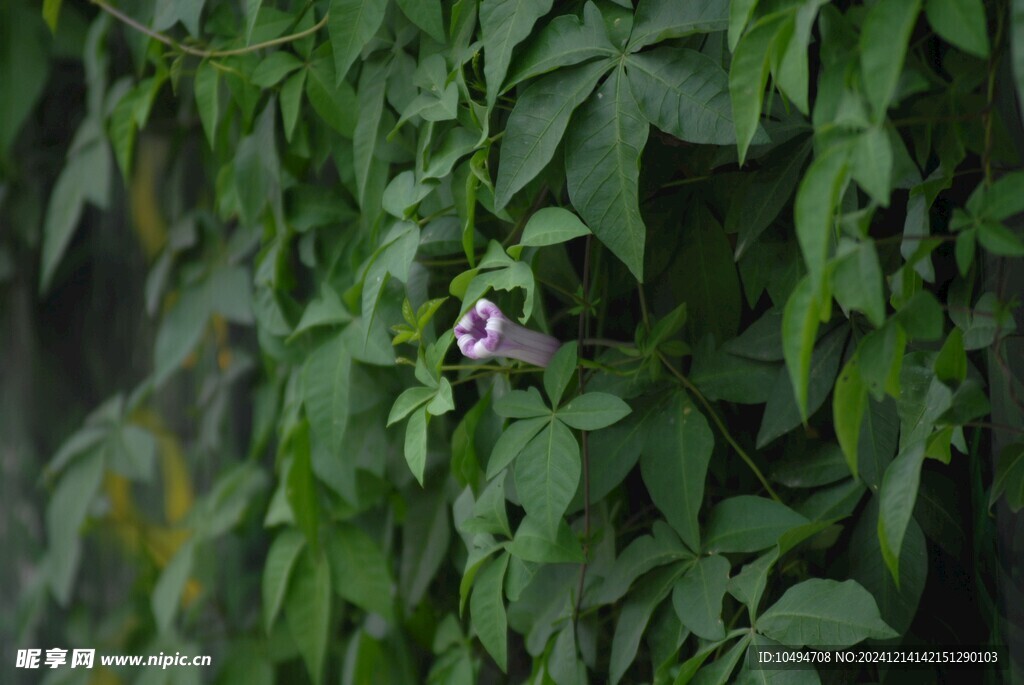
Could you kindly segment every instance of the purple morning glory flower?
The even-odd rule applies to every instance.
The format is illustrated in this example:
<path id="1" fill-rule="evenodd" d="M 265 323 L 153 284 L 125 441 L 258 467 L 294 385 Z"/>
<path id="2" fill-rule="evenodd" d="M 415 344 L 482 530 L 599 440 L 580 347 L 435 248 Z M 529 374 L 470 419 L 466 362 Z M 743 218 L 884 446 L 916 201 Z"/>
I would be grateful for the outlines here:
<path id="1" fill-rule="evenodd" d="M 526 328 L 512 321 L 493 303 L 485 299 L 479 299 L 454 328 L 459 348 L 466 357 L 473 359 L 483 359 L 497 356 L 517 359 L 537 366 L 546 367 L 561 343 L 554 337 Z"/>

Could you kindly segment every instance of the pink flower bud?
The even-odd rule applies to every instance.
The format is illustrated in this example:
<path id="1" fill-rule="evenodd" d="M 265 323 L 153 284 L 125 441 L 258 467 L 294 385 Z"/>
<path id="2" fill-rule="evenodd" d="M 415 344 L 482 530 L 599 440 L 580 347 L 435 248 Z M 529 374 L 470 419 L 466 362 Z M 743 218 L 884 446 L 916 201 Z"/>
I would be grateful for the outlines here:
<path id="1" fill-rule="evenodd" d="M 454 328 L 459 348 L 466 357 L 473 359 L 484 359 L 492 357 L 504 357 L 517 359 L 537 366 L 546 367 L 561 343 L 554 337 L 526 328 L 509 319 L 495 304 L 485 299 L 479 299 Z"/>

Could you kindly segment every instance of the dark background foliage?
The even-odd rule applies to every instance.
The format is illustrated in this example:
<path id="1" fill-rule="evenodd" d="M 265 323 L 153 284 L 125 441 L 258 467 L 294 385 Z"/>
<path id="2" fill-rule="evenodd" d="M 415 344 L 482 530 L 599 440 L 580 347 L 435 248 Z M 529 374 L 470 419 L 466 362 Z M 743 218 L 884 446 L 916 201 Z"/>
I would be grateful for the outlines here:
<path id="1" fill-rule="evenodd" d="M 731 0 L 266 0 L 9 1 L 0 5 L 0 539 L 0 636 L 3 682 L 89 683 L 667 683 L 1014 682 L 1024 662 L 1021 508 L 1024 504 L 1024 356 L 1022 352 L 1024 5 L 1018 0 Z M 755 670 L 745 657 L 776 645 L 999 650 L 999 668 L 877 664 L 840 670 Z M 452 327 L 480 296 L 496 301 L 508 317 L 565 343 L 545 369 L 501 357 L 471 361 L 454 345 Z M 212 668 L 13 669 L 17 648 L 96 648 L 97 655 L 210 654 Z"/>

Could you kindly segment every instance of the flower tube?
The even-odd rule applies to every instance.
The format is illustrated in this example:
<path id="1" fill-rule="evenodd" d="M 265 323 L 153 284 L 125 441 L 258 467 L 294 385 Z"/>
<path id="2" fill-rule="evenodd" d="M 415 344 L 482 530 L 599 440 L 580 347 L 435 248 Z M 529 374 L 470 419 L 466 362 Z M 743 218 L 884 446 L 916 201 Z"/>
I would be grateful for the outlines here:
<path id="1" fill-rule="evenodd" d="M 473 359 L 484 359 L 494 357 L 514 358 L 537 366 L 546 367 L 561 344 L 556 338 L 524 327 L 511 320 L 493 303 L 485 299 L 479 299 L 454 328 L 459 348 L 466 357 Z"/>

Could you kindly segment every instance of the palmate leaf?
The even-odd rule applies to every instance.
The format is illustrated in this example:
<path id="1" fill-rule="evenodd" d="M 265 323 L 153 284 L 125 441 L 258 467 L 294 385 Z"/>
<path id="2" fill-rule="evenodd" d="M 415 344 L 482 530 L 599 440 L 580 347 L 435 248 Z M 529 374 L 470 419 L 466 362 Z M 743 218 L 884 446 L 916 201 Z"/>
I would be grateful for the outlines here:
<path id="1" fill-rule="evenodd" d="M 838 647 L 849 647 L 867 638 L 884 639 L 898 636 L 881 618 L 873 597 L 857 581 L 849 580 L 841 583 L 833 580 L 809 579 L 792 587 L 757 620 L 757 631 L 788 646 L 823 645 Z"/>
<path id="2" fill-rule="evenodd" d="M 285 615 L 290 632 L 303 657 L 311 679 L 316 684 L 321 684 L 328 638 L 331 608 L 331 570 L 325 555 L 314 555 L 307 547 L 300 555 L 292 571 L 291 585 L 284 603 Z"/>
<path id="3" fill-rule="evenodd" d="M 639 166 L 641 153 L 646 144 L 649 128 L 631 91 L 623 67 L 618 67 L 579 111 L 566 143 L 566 175 L 570 198 L 574 206 L 595 235 L 625 264 L 639 281 L 643 280 L 644 247 L 646 230 L 639 208 Z"/>
<path id="4" fill-rule="evenodd" d="M 483 0 L 480 7 L 480 22 L 486 59 L 484 70 L 487 86 L 487 98 L 488 108 L 493 107 L 506 75 L 511 59 L 513 48 L 527 37 L 538 19 L 549 12 L 554 0 Z"/>
<path id="5" fill-rule="evenodd" d="M 515 477 L 517 492 L 528 515 L 537 519 L 552 538 L 576 490 L 581 472 L 581 464 L 579 446 L 571 431 L 560 421 L 554 420 L 526 445 L 516 460 Z"/>
<path id="6" fill-rule="evenodd" d="M 508 652 L 507 635 L 508 625 L 502 590 L 510 556 L 506 553 L 486 565 L 477 575 L 470 601 L 470 605 L 473 627 L 484 646 L 503 672 L 507 669 Z"/>
<path id="7" fill-rule="evenodd" d="M 702 504 L 707 470 L 714 444 L 714 438 L 702 413 L 689 401 L 683 392 L 675 394 L 665 408 L 645 421 L 645 430 L 641 460 L 641 474 L 651 498 L 683 541 L 691 550 L 700 551 L 700 536 L 697 516 Z"/>
<path id="8" fill-rule="evenodd" d="M 729 74 L 729 87 L 736 130 L 737 144 L 740 164 L 744 162 L 748 149 L 758 129 L 769 69 L 769 55 L 777 34 L 785 18 L 773 13 L 760 20 L 740 40 L 734 52 Z"/>
<path id="9" fill-rule="evenodd" d="M 383 21 L 389 0 L 331 0 L 328 28 L 334 55 L 335 77 L 337 83 L 341 82 L 364 47 L 375 34 Z"/>
<path id="10" fill-rule="evenodd" d="M 601 12 L 593 2 L 588 1 L 584 7 L 582 20 L 574 15 L 565 15 L 557 17 L 529 42 L 517 59 L 504 90 L 530 78 L 544 74 L 558 68 L 573 65 L 602 56 L 614 57 L 618 52 L 609 40 Z"/>
<path id="11" fill-rule="evenodd" d="M 495 206 L 499 209 L 507 205 L 512 196 L 543 170 L 554 155 L 557 147 L 562 138 L 574 110 L 581 105 L 593 89 L 601 75 L 609 66 L 603 62 L 595 62 L 557 71 L 539 80 L 526 89 L 518 99 L 507 124 L 505 138 L 502 144 L 499 170 L 495 187 Z"/>
<path id="12" fill-rule="evenodd" d="M 925 457 L 925 442 L 920 440 L 903 448 L 885 471 L 879 494 L 880 508 L 877 530 L 883 558 L 898 587 L 900 582 L 900 551 L 903 547 L 903 540 L 912 518 L 920 480 L 922 463 Z"/>
<path id="13" fill-rule="evenodd" d="M 704 639 L 712 640 L 725 638 L 725 625 L 721 617 L 722 603 L 729 581 L 730 563 L 725 557 L 718 555 L 702 556 L 674 586 L 672 601 L 680 621 L 695 634 Z"/>
<path id="14" fill-rule="evenodd" d="M 641 0 L 637 8 L 635 22 L 629 41 L 628 48 L 632 53 L 647 45 L 673 38 L 699 33 L 708 33 L 727 29 L 729 19 L 729 3 L 721 0 L 696 0 L 685 2 L 674 0 Z"/>
<path id="15" fill-rule="evenodd" d="M 903 67 L 908 42 L 920 8 L 920 0 L 892 0 L 873 5 L 865 17 L 860 39 L 860 61 L 865 95 L 873 107 L 876 120 L 882 119 L 893 96 Z"/>
<path id="16" fill-rule="evenodd" d="M 716 61 L 694 50 L 663 47 L 648 52 L 632 55 L 627 59 L 627 72 L 632 92 L 641 110 L 649 121 L 663 131 L 687 142 L 724 145 L 736 143 L 736 136 L 728 85 L 728 75 Z M 763 142 L 768 139 L 762 134 Z"/>
<path id="17" fill-rule="evenodd" d="M 657 569 L 648 574 L 640 585 L 638 591 L 630 596 L 624 604 L 613 635 L 609 669 L 611 685 L 617 684 L 635 659 L 640 641 L 655 609 L 668 594 L 676 581 L 686 569 L 686 565 L 682 563 Z"/>

